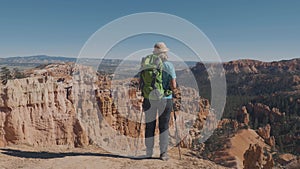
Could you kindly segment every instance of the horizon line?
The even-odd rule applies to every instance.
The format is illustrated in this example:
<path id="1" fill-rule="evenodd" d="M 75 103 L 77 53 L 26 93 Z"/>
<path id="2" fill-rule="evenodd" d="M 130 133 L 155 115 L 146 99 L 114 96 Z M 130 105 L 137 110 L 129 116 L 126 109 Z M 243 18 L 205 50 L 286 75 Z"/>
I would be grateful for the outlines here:
<path id="1" fill-rule="evenodd" d="M 0 59 L 16 58 L 21 57 L 19 58 L 34 57 L 42 56 L 51 57 L 57 57 L 73 59 L 99 59 L 101 58 L 93 57 L 88 57 L 78 58 L 73 56 L 55 55 L 39 54 L 35 54 L 33 55 L 15 56 L 8 56 L 0 57 Z M 300 59 L 300 55 L 299 57 L 288 58 L 284 59 L 275 59 L 271 61 L 267 61 L 255 59 L 247 58 L 243 58 L 232 60 L 227 60 L 223 61 L 222 59 L 222 63 L 229 62 L 245 60 L 259 61 L 262 62 L 277 62 L 289 60 Z M 201 62 L 212 63 L 215 61 L 209 61 L 191 60 L 187 60 L 184 62 Z M 105 60 L 124 60 L 121 58 L 102 58 Z M 130 61 L 139 61 L 139 59 L 127 59 Z M 178 60 L 174 60 L 170 59 L 169 61 L 180 61 Z"/>

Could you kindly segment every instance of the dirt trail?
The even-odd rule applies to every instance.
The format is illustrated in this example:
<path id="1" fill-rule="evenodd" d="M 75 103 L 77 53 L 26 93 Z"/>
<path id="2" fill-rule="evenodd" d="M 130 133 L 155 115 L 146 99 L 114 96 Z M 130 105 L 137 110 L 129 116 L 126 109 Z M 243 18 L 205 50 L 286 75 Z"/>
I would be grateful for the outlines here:
<path id="1" fill-rule="evenodd" d="M 17 169 L 15 168 L 29 169 L 91 169 L 95 168 L 100 169 L 104 168 L 115 169 L 129 169 L 133 168 L 150 169 L 164 169 L 168 168 L 181 169 L 197 168 L 208 169 L 221 169 L 226 168 L 209 161 L 196 158 L 188 155 L 188 150 L 182 149 L 183 153 L 182 160 L 179 160 L 176 147 L 169 151 L 171 159 L 168 161 L 162 161 L 155 157 L 152 159 L 136 159 L 109 154 L 102 150 L 94 147 L 80 148 L 66 148 L 62 147 L 58 148 L 46 148 L 37 150 L 29 147 L 21 146 L 16 146 L 12 147 L 0 148 L 0 169 Z"/>

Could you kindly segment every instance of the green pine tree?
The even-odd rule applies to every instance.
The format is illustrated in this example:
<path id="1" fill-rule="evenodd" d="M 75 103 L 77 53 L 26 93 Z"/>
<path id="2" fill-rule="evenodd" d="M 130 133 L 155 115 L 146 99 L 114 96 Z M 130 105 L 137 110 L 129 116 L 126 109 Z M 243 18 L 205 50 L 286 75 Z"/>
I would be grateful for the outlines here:
<path id="1" fill-rule="evenodd" d="M 9 69 L 6 67 L 2 67 L 0 73 L 1 76 L 0 76 L 2 84 L 6 85 L 5 84 L 9 81 L 7 80 L 12 79 L 11 73 Z"/>
<path id="2" fill-rule="evenodd" d="M 14 68 L 13 70 L 13 74 L 14 78 L 18 79 L 25 78 L 25 77 L 24 73 L 20 72 L 21 71 L 17 68 Z"/>

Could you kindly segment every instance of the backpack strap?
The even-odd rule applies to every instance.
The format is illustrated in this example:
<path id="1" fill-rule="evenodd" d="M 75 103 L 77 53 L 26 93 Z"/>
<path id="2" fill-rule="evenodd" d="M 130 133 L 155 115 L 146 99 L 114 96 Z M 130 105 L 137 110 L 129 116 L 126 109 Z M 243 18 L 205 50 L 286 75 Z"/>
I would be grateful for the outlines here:
<path id="1" fill-rule="evenodd" d="M 153 89 L 157 89 L 156 88 L 155 84 L 157 76 L 157 71 L 158 70 L 154 69 L 152 75 L 152 79 L 151 86 Z"/>
<path id="2" fill-rule="evenodd" d="M 152 75 L 152 79 L 151 86 L 154 90 L 158 88 L 155 85 L 155 84 L 157 81 L 157 74 L 160 72 L 161 68 L 161 64 L 160 66 L 161 61 L 159 57 L 156 55 L 150 55 L 150 59 L 149 63 L 151 63 L 157 66 L 155 67 L 157 68 L 153 68 Z"/>

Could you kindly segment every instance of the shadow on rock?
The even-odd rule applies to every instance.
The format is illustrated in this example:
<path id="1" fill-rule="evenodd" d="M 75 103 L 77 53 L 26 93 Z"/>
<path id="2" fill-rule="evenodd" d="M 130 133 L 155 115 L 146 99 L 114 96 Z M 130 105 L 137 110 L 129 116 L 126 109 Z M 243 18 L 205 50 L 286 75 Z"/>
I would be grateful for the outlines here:
<path id="1" fill-rule="evenodd" d="M 69 156 L 97 156 L 101 157 L 118 158 L 130 159 L 137 160 L 141 160 L 144 158 L 132 157 L 122 156 L 118 155 L 101 153 L 92 153 L 88 152 L 86 153 L 68 152 L 57 153 L 55 152 L 48 152 L 44 151 L 38 152 L 30 151 L 26 151 L 11 149 L 0 149 L 3 152 L 0 152 L 0 153 L 11 156 L 25 158 L 45 159 L 58 158 L 63 158 Z"/>

